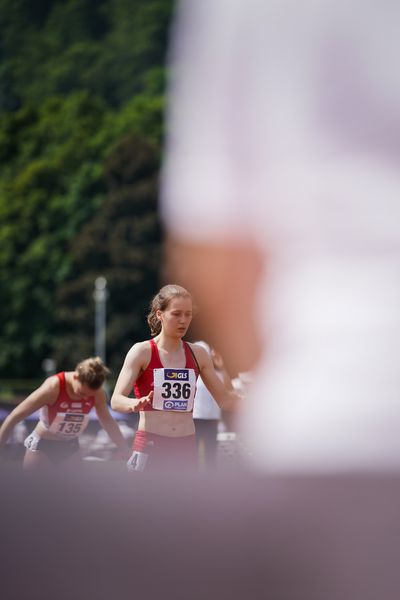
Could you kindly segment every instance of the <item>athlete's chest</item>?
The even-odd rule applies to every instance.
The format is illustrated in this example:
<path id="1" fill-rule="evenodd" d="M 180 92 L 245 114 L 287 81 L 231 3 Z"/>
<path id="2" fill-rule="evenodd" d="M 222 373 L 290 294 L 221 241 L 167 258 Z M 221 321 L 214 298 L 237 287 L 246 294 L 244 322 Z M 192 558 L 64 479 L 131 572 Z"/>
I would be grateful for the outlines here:
<path id="1" fill-rule="evenodd" d="M 89 414 L 94 404 L 94 398 L 91 398 L 75 400 L 62 393 L 54 405 L 42 407 L 41 419 L 46 428 L 49 432 L 62 437 L 77 437 L 87 427 L 89 420 Z"/>
<path id="2" fill-rule="evenodd" d="M 186 367 L 186 354 L 183 348 L 175 352 L 171 352 L 158 348 L 158 355 L 160 363 L 158 366 L 160 367 L 169 368 L 182 369 Z"/>
<path id="3" fill-rule="evenodd" d="M 90 412 L 94 405 L 95 401 L 94 397 L 90 397 L 82 399 L 75 399 L 71 398 L 65 394 L 61 394 L 54 405 L 51 406 L 51 410 L 54 411 L 64 413 L 73 412 L 86 414 Z"/>

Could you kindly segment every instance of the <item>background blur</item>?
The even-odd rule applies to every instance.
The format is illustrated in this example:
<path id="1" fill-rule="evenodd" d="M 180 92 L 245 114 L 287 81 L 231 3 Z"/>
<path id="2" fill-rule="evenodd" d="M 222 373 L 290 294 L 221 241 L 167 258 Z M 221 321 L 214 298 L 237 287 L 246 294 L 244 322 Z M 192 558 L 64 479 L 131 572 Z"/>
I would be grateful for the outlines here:
<path id="1" fill-rule="evenodd" d="M 99 275 L 107 279 L 107 318 L 106 361 L 116 378 L 128 348 L 136 341 L 148 336 L 145 317 L 150 299 L 158 288 L 162 233 L 157 213 L 157 189 L 163 129 L 166 47 L 174 3 L 169 0 L 0 0 L 0 402 L 12 401 L 18 392 L 23 396 L 45 377 L 46 364 L 58 371 L 72 369 L 79 360 L 94 353 L 94 282 Z"/>

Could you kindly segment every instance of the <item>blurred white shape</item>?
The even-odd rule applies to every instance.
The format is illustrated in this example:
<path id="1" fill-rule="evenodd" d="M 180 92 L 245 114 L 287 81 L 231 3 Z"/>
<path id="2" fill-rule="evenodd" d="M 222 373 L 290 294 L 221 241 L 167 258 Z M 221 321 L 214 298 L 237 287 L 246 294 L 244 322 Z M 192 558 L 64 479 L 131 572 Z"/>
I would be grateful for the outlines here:
<path id="1" fill-rule="evenodd" d="M 27 436 L 28 434 L 28 430 L 24 422 L 20 420 L 15 426 L 11 432 L 11 433 L 7 441 L 7 443 L 16 444 L 22 444 Z"/>
<path id="2" fill-rule="evenodd" d="M 400 398 L 400 175 L 400 73 L 395 60 L 400 54 L 400 3 L 387 0 L 307 0 L 298 3 L 292 0 L 187 0 L 180 4 L 173 45 L 167 144 L 162 184 L 162 212 L 168 233 L 186 244 L 237 242 L 244 238 L 257 240 L 268 268 L 258 290 L 259 327 L 267 345 L 240 422 L 256 469 L 278 471 L 400 470 Z"/>

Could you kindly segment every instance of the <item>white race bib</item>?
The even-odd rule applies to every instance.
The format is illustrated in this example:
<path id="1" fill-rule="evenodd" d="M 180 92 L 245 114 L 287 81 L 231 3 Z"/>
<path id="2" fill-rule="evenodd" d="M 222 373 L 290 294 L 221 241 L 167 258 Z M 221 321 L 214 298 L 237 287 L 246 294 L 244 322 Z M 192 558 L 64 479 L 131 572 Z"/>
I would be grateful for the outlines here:
<path id="1" fill-rule="evenodd" d="M 68 437 L 68 438 L 77 437 L 87 426 L 89 418 L 89 414 L 77 413 L 70 413 L 58 413 L 47 430 L 58 435 Z"/>
<path id="2" fill-rule="evenodd" d="M 24 447 L 33 452 L 36 452 L 41 438 L 34 432 L 28 436 L 24 441 Z"/>
<path id="3" fill-rule="evenodd" d="M 194 369 L 185 369 L 159 368 L 153 370 L 154 376 L 154 385 L 153 408 L 158 410 L 188 412 L 193 409 L 193 404 L 196 388 L 196 378 Z"/>
<path id="4" fill-rule="evenodd" d="M 127 465 L 128 471 L 137 471 L 141 472 L 144 471 L 148 458 L 148 454 L 141 452 L 137 451 L 133 451 L 133 453 L 129 459 Z"/>

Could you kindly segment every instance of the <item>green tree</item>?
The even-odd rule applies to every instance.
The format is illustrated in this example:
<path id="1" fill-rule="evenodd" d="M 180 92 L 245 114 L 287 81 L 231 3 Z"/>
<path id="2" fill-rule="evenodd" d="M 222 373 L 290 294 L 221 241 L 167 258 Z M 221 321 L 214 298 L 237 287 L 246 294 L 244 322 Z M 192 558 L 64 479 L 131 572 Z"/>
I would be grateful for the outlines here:
<path id="1" fill-rule="evenodd" d="M 104 105 L 82 93 L 64 100 L 58 99 L 49 100 L 38 110 L 26 108 L 1 118 L 0 123 L 1 156 L 0 181 L 0 320 L 2 324 L 0 332 L 0 371 L 15 376 L 37 372 L 42 359 L 51 349 L 54 337 L 55 291 L 70 271 L 71 260 L 68 254 L 68 244 L 81 226 L 100 204 L 104 194 L 104 185 L 101 177 L 104 150 L 93 143 L 101 120 L 108 115 Z"/>
<path id="2" fill-rule="evenodd" d="M 59 341 L 56 353 L 57 360 L 63 364 L 93 353 L 94 327 L 94 309 L 93 292 L 95 279 L 100 275 L 106 277 L 108 284 L 107 339 L 107 354 L 109 362 L 115 373 L 121 366 L 124 355 L 133 343 L 148 336 L 146 317 L 149 302 L 158 285 L 160 256 L 161 230 L 157 212 L 157 187 L 159 160 L 157 148 L 137 136 L 130 135 L 117 146 L 106 161 L 105 176 L 107 195 L 101 207 L 85 225 L 73 241 L 71 246 L 72 266 L 71 276 L 59 289 L 58 297 Z"/>
<path id="3" fill-rule="evenodd" d="M 173 7 L 173 0 L 60 0 L 33 2 L 26 0 L 0 0 L 0 23 L 2 34 L 0 41 L 0 55 L 2 66 L 0 70 L 0 109 L 9 110 L 29 102 L 37 104 L 49 96 L 69 94 L 76 90 L 84 90 L 103 99 L 110 106 L 122 106 L 134 96 L 145 91 L 148 71 L 164 66 L 170 21 Z"/>
<path id="4" fill-rule="evenodd" d="M 109 282 L 109 355 L 118 357 L 137 334 L 145 335 L 144 307 L 157 284 L 160 233 L 156 215 L 156 180 L 161 151 L 165 80 L 164 60 L 173 1 L 166 0 L 0 0 L 0 234 L 0 375 L 4 377 L 38 376 L 43 358 L 55 353 L 65 360 L 77 355 L 65 350 L 74 347 L 71 326 L 80 325 L 82 333 L 81 355 L 93 351 L 92 310 L 93 277 L 104 270 Z M 113 221 L 116 238 L 103 231 L 100 219 Z M 136 299 L 129 314 L 126 305 L 127 289 Z M 90 252 L 84 250 L 87 236 L 92 239 Z M 118 221 L 118 214 L 125 214 L 129 224 Z M 102 239 L 107 248 L 103 263 Z M 125 315 L 133 326 L 126 330 Z M 96 239 L 96 227 L 100 228 L 102 234 Z M 124 206 L 132 202 L 132 213 Z"/>

